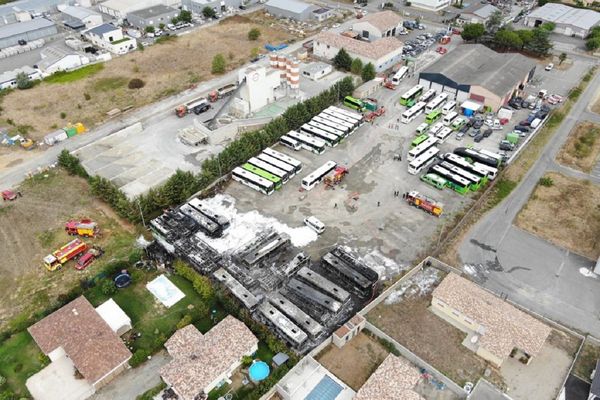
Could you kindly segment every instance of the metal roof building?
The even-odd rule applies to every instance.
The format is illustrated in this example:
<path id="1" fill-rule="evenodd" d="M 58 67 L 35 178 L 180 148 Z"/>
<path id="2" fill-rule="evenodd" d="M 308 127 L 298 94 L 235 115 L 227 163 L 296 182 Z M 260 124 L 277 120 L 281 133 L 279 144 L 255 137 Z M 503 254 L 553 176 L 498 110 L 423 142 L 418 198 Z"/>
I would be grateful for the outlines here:
<path id="1" fill-rule="evenodd" d="M 164 3 L 160 0 L 142 0 L 144 1 L 137 0 L 108 0 L 98 5 L 99 10 L 103 13 L 117 18 L 124 19 L 127 17 L 128 13 L 139 10 L 149 7 L 155 6 Z"/>
<path id="2" fill-rule="evenodd" d="M 313 11 L 317 9 L 316 6 L 297 0 L 269 0 L 265 5 L 266 11 L 270 14 L 277 17 L 293 19 L 299 21 L 306 21 L 310 19 Z"/>
<path id="3" fill-rule="evenodd" d="M 458 47 L 425 69 L 419 75 L 419 83 L 427 89 L 432 88 L 439 92 L 446 92 L 460 103 L 469 99 L 496 110 L 506 103 L 515 92 L 523 89 L 524 84 L 531 79 L 535 71 L 536 63 L 525 56 L 515 53 L 498 53 L 480 44 L 465 44 Z"/>
<path id="4" fill-rule="evenodd" d="M 587 9 L 581 9 L 567 6 L 562 4 L 552 3 L 548 3 L 530 13 L 525 19 L 525 24 L 530 27 L 535 27 L 547 22 L 551 22 L 556 24 L 555 32 L 570 36 L 576 36 L 584 38 L 588 35 L 591 29 L 600 24 L 600 13 Z"/>
<path id="5" fill-rule="evenodd" d="M 51 21 L 44 18 L 38 18 L 29 21 L 16 23 L 0 26 L 0 49 L 12 46 L 17 45 L 19 40 L 30 41 L 43 38 L 57 34 L 57 26 Z"/>
<path id="6" fill-rule="evenodd" d="M 177 9 L 160 4 L 155 6 L 150 7 L 128 13 L 127 19 L 130 24 L 140 29 L 143 29 L 147 26 L 153 26 L 158 28 L 160 24 L 166 25 L 171 23 L 171 20 L 179 15 L 179 10 Z"/>

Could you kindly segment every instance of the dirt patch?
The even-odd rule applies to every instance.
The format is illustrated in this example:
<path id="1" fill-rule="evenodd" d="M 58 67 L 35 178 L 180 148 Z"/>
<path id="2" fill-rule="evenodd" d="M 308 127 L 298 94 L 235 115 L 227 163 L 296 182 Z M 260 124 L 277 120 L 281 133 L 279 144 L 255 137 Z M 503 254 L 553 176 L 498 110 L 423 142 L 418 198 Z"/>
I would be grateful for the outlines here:
<path id="1" fill-rule="evenodd" d="M 548 241 L 596 261 L 600 255 L 600 244 L 597 239 L 600 235 L 600 188 L 590 182 L 573 179 L 557 173 L 547 173 L 541 181 L 551 186 L 545 186 L 539 183 L 526 205 L 518 214 L 516 220 L 516 225 Z"/>
<path id="2" fill-rule="evenodd" d="M 573 374 L 586 382 L 591 383 L 590 377 L 593 371 L 596 367 L 596 363 L 600 358 L 600 343 L 593 339 L 587 338 L 582 347 L 582 349 L 573 367 Z"/>
<path id="3" fill-rule="evenodd" d="M 77 284 L 80 279 L 92 276 L 109 260 L 115 258 L 126 258 L 131 250 L 135 236 L 133 227 L 119 220 L 114 214 L 99 206 L 97 201 L 91 196 L 87 182 L 81 178 L 70 176 L 61 170 L 56 169 L 27 181 L 20 188 L 23 196 L 14 201 L 0 204 L 0 254 L 4 255 L 0 259 L 0 329 L 14 316 L 27 310 L 36 310 L 47 307 L 59 294 L 64 294 Z M 99 223 L 102 231 L 102 237 L 95 239 L 83 239 L 89 244 L 97 244 L 106 250 L 106 255 L 84 271 L 76 271 L 71 264 L 67 264 L 61 271 L 48 272 L 42 265 L 43 257 L 73 239 L 64 232 L 64 224 L 66 220 L 87 217 Z"/>
<path id="4" fill-rule="evenodd" d="M 383 346 L 374 339 L 362 333 L 353 338 L 341 349 L 331 344 L 315 357 L 321 364 L 355 391 L 358 391 L 370 376 L 374 372 L 387 356 L 389 353 Z"/>
<path id="5" fill-rule="evenodd" d="M 557 161 L 564 165 L 584 171 L 589 173 L 598 162 L 600 151 L 600 125 L 589 122 L 584 122 L 576 126 L 571 132 L 566 142 L 557 156 Z"/>
<path id="6" fill-rule="evenodd" d="M 212 78 L 210 71 L 213 56 L 220 52 L 225 56 L 228 71 L 235 68 L 250 60 L 252 48 L 264 49 L 264 44 L 285 42 L 293 38 L 292 34 L 266 24 L 261 24 L 262 19 L 254 18 L 252 13 L 249 17 L 238 16 L 224 20 L 216 26 L 201 29 L 195 32 L 115 59 L 106 63 L 102 70 L 87 78 L 67 83 L 55 84 L 44 82 L 29 90 L 16 91 L 4 96 L 2 118 L 17 121 L 22 125 L 34 127 L 28 136 L 38 140 L 51 130 L 64 126 L 69 122 L 82 122 L 89 128 L 106 119 L 106 113 L 114 108 L 139 107 L 180 92 L 202 81 Z M 140 78 L 146 83 L 142 89 L 128 89 L 127 84 L 131 78 Z M 262 34 L 257 41 L 248 41 L 247 33 L 253 27 L 259 28 Z"/>

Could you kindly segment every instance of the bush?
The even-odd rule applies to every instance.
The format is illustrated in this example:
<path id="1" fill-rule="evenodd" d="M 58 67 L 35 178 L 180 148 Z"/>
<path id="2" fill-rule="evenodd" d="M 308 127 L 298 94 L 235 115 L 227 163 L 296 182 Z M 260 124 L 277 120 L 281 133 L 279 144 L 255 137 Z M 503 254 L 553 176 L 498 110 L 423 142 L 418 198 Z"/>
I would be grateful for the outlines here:
<path id="1" fill-rule="evenodd" d="M 67 149 L 63 149 L 58 157 L 58 161 L 59 165 L 65 169 L 70 175 L 76 175 L 84 178 L 88 178 L 89 176 L 81 164 L 79 159 L 71 154 Z"/>
<path id="2" fill-rule="evenodd" d="M 360 75 L 363 69 L 363 64 L 361 59 L 357 58 L 355 58 L 352 62 L 350 70 L 353 74 Z"/>
<path id="3" fill-rule="evenodd" d="M 129 361 L 130 366 L 134 368 L 140 365 L 146 361 L 147 361 L 149 355 L 150 355 L 148 351 L 144 349 L 137 349 L 133 354 Z"/>
<path id="4" fill-rule="evenodd" d="M 183 328 L 188 325 L 192 322 L 192 316 L 188 314 L 185 314 L 176 325 L 176 329 L 178 330 Z"/>
<path id="5" fill-rule="evenodd" d="M 211 73 L 214 74 L 221 74 L 225 72 L 226 64 L 226 63 L 225 59 L 221 53 L 215 55 L 212 61 Z"/>
<path id="6" fill-rule="evenodd" d="M 6 384 L 7 380 L 4 376 L 0 375 L 0 387 L 1 387 Z"/>
<path id="7" fill-rule="evenodd" d="M 101 284 L 100 287 L 101 287 L 101 291 L 103 294 L 108 296 L 113 294 L 116 293 L 117 289 L 114 283 L 111 279 L 104 279 Z"/>
<path id="8" fill-rule="evenodd" d="M 248 39 L 252 41 L 256 41 L 261 35 L 261 31 L 257 28 L 252 28 L 248 33 Z"/>
<path id="9" fill-rule="evenodd" d="M 136 400 L 151 400 L 164 389 L 168 386 L 163 382 L 160 383 L 160 384 L 151 389 L 136 397 Z"/>
<path id="10" fill-rule="evenodd" d="M 65 119 L 67 115 L 65 112 L 61 112 L 60 114 L 60 118 L 63 119 Z"/>
<path id="11" fill-rule="evenodd" d="M 554 182 L 553 182 L 552 178 L 548 177 L 542 177 L 541 179 L 540 177 L 539 183 L 540 185 L 545 187 L 549 187 L 553 186 Z"/>
<path id="12" fill-rule="evenodd" d="M 145 86 L 145 82 L 142 80 L 138 78 L 134 78 L 129 81 L 128 86 L 129 89 L 139 89 Z"/>
<path id="13" fill-rule="evenodd" d="M 91 98 L 90 94 L 88 93 L 84 93 L 84 99 L 87 101 L 89 101 Z"/>
<path id="14" fill-rule="evenodd" d="M 17 88 L 21 90 L 25 90 L 30 88 L 33 87 L 33 83 L 29 77 L 28 75 L 23 72 L 20 73 L 16 75 L 16 82 Z"/>
<path id="15" fill-rule="evenodd" d="M 362 70 L 361 75 L 363 82 L 367 82 L 375 78 L 376 74 L 374 65 L 373 64 L 369 62 L 370 63 L 366 64 Z"/>
<path id="16" fill-rule="evenodd" d="M 154 26 L 146 26 L 145 29 L 144 29 L 146 33 L 154 33 L 155 31 L 155 30 Z"/>
<path id="17" fill-rule="evenodd" d="M 207 6 L 203 8 L 202 13 L 205 18 L 213 18 L 216 14 L 215 10 L 211 7 Z"/>

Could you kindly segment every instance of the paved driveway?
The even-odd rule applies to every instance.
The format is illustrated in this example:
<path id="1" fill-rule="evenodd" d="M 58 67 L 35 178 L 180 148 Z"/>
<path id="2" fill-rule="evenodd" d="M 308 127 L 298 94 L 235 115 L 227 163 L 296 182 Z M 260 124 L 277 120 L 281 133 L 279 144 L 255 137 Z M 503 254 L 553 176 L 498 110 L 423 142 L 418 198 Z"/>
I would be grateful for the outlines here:
<path id="1" fill-rule="evenodd" d="M 84 400 L 94 392 L 94 388 L 84 379 L 79 379 L 75 378 L 75 369 L 71 360 L 65 356 L 51 363 L 42 370 L 28 379 L 26 385 L 33 398 L 37 400 Z"/>

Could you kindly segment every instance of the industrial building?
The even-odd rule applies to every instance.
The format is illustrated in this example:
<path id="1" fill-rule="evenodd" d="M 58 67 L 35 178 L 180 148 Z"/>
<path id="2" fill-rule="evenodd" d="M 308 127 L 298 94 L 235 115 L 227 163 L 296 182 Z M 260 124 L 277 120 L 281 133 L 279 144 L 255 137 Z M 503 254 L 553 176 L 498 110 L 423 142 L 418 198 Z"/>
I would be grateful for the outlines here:
<path id="1" fill-rule="evenodd" d="M 297 0 L 270 0 L 265 4 L 265 8 L 268 13 L 276 17 L 292 19 L 298 21 L 307 21 L 311 19 L 313 13 L 317 8 L 316 6 Z"/>
<path id="2" fill-rule="evenodd" d="M 38 70 L 35 69 L 28 66 L 23 66 L 23 67 L 10 71 L 0 73 L 0 90 L 6 89 L 15 88 L 17 83 L 16 80 L 18 74 L 24 73 L 28 76 L 30 80 L 34 80 L 41 79 L 41 75 Z"/>
<path id="3" fill-rule="evenodd" d="M 480 44 L 463 44 L 423 70 L 419 75 L 419 84 L 424 86 L 426 90 L 435 89 L 438 93 L 444 92 L 449 94 L 467 114 L 488 107 L 492 110 L 496 111 L 502 106 L 516 93 L 524 89 L 524 85 L 533 77 L 535 71 L 536 63 L 525 56 L 515 53 L 498 53 Z"/>
<path id="4" fill-rule="evenodd" d="M 179 15 L 179 10 L 175 8 L 160 4 L 155 6 L 150 7 L 139 10 L 133 11 L 127 14 L 127 21 L 133 26 L 141 30 L 148 26 L 152 26 L 158 28 L 160 24 L 166 25 L 171 23 L 171 20 Z"/>
<path id="5" fill-rule="evenodd" d="M 103 24 L 85 31 L 84 34 L 93 44 L 114 54 L 125 54 L 135 49 L 137 44 L 136 39 L 123 35 L 122 29 L 110 24 Z"/>
<path id="6" fill-rule="evenodd" d="M 16 45 L 18 45 L 20 40 L 31 41 L 51 36 L 57 34 L 58 30 L 54 22 L 44 18 L 37 18 L 29 21 L 13 23 L 8 25 L 0 26 L 0 49 Z"/>
<path id="7" fill-rule="evenodd" d="M 81 27 L 90 28 L 103 24 L 102 16 L 98 13 L 92 10 L 86 8 L 73 6 L 59 5 L 58 8 L 61 13 L 65 16 L 64 21 L 66 26 L 72 26 L 75 24 L 80 24 Z"/>
<path id="8" fill-rule="evenodd" d="M 6 4 L 0 5 L 0 25 L 11 24 L 17 22 L 24 22 L 32 19 L 32 13 L 35 15 L 40 15 L 45 12 L 55 11 L 58 4 L 64 4 L 66 0 L 16 0 L 18 1 L 7 2 Z M 87 0 L 84 0 L 79 2 L 82 3 Z"/>
<path id="9" fill-rule="evenodd" d="M 42 60 L 38 63 L 38 67 L 44 75 L 50 75 L 59 71 L 67 71 L 75 69 L 83 65 L 89 64 L 90 60 L 88 57 L 77 53 L 73 51 L 66 51 L 57 47 L 46 47 L 40 53 Z"/>
<path id="10" fill-rule="evenodd" d="M 329 64 L 324 63 L 320 62 L 314 62 L 304 66 L 302 69 L 302 75 L 314 81 L 318 80 L 327 75 L 333 71 L 333 67 Z"/>
<path id="11" fill-rule="evenodd" d="M 255 3 L 255 1 L 233 0 L 182 0 L 181 4 L 183 9 L 190 11 L 196 14 L 202 15 L 202 10 L 207 7 L 214 9 L 217 13 L 221 13 L 227 10 L 237 9 L 241 4 L 247 5 L 251 3 Z"/>
<path id="12" fill-rule="evenodd" d="M 477 23 L 484 24 L 488 21 L 492 14 L 500 11 L 498 8 L 490 4 L 475 3 L 461 10 L 458 21 L 463 24 L 473 24 Z"/>
<path id="13" fill-rule="evenodd" d="M 592 29 L 600 24 L 600 13 L 592 10 L 570 7 L 564 4 L 552 3 L 548 3 L 543 6 L 536 9 L 526 16 L 525 21 L 525 25 L 532 27 L 536 27 L 546 22 L 550 22 L 556 25 L 554 32 L 569 36 L 576 36 L 582 38 L 587 37 Z"/>
<path id="14" fill-rule="evenodd" d="M 367 42 L 358 40 L 329 31 L 318 33 L 313 42 L 313 52 L 315 56 L 329 60 L 333 59 L 340 49 L 344 48 L 352 58 L 360 58 L 363 64 L 372 63 L 375 67 L 376 72 L 382 72 L 392 67 L 402 60 L 402 53 L 403 43 L 395 37 L 385 37 L 373 42 Z"/>
<path id="15" fill-rule="evenodd" d="M 371 14 L 369 14 L 352 25 L 352 31 L 360 35 L 363 40 L 374 41 L 386 37 L 393 37 L 397 35 L 400 30 L 402 30 L 402 17 L 389 9 L 385 11 Z"/>
<path id="16" fill-rule="evenodd" d="M 166 6 L 175 7 L 180 4 L 180 0 L 146 0 L 142 1 L 136 0 L 108 0 L 98 5 L 98 9 L 103 13 L 122 20 L 127 18 L 128 14 L 132 12 L 156 6 L 161 4 Z"/>
<path id="17" fill-rule="evenodd" d="M 329 8 L 323 7 L 324 8 L 319 8 L 315 10 L 313 10 L 313 18 L 318 21 L 321 22 L 325 21 L 330 18 L 334 16 L 333 10 Z"/>
<path id="18" fill-rule="evenodd" d="M 446 8 L 451 4 L 450 0 L 413 0 L 410 2 L 412 7 L 423 9 L 431 11 L 438 11 L 442 10 Z"/>

